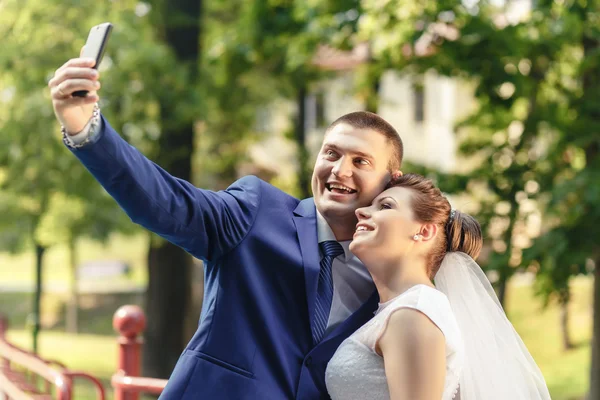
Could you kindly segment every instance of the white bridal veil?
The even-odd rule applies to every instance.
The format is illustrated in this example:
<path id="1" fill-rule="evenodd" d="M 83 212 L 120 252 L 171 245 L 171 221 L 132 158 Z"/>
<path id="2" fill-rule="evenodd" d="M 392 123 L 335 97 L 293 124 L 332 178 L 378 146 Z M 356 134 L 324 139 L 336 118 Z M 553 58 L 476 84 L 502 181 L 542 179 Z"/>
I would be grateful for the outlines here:
<path id="1" fill-rule="evenodd" d="M 448 252 L 435 278 L 435 286 L 447 296 L 461 332 L 465 349 L 465 361 L 460 381 L 460 400 L 542 400 L 551 399 L 543 376 L 521 339 L 507 318 L 489 281 L 479 265 L 467 254 L 460 252 Z"/>

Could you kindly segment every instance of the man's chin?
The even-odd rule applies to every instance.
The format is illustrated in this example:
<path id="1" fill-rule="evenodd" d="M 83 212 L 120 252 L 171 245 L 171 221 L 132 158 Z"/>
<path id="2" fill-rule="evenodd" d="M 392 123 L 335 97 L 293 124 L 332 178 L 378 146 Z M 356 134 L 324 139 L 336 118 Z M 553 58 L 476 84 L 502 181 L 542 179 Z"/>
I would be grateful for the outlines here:
<path id="1" fill-rule="evenodd" d="M 326 204 L 322 204 L 318 209 L 322 216 L 326 219 L 328 223 L 335 223 L 335 221 L 339 222 L 356 221 L 355 211 L 355 207 L 344 204 L 334 204 L 328 203 Z"/>

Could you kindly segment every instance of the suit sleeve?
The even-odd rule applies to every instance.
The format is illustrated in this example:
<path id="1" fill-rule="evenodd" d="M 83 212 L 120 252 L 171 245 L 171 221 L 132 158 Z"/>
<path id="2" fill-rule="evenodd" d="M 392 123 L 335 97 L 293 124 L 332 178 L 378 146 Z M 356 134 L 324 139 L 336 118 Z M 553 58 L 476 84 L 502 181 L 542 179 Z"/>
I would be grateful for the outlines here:
<path id="1" fill-rule="evenodd" d="M 251 227 L 257 214 L 261 198 L 261 182 L 258 178 L 250 176 L 239 180 L 226 190 L 217 192 L 197 188 L 190 183 L 172 176 L 163 169 L 149 160 L 136 149 L 121 138 L 103 117 L 98 139 L 93 145 L 71 150 L 76 156 L 125 211 L 132 221 L 144 227 L 186 250 L 195 257 L 208 261 L 216 260 L 233 248 L 243 239 Z"/>

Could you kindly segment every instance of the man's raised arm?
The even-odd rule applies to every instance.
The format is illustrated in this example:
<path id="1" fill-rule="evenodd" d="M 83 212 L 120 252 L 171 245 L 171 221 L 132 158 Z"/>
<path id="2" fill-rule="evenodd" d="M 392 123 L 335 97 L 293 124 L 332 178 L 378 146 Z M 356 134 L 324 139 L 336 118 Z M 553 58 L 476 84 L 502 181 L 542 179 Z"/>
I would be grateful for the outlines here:
<path id="1" fill-rule="evenodd" d="M 95 105 L 99 101 L 98 91 L 100 87 L 97 71 L 92 68 L 95 61 L 80 58 L 71 60 L 58 69 L 49 83 L 55 113 L 62 126 L 65 142 L 76 156 L 125 211 L 132 220 L 188 251 L 199 259 L 214 260 L 236 246 L 250 229 L 260 203 L 261 181 L 254 177 L 242 178 L 225 191 L 215 192 L 196 188 L 190 183 L 172 176 L 147 158 L 122 138 L 99 113 Z M 88 97 L 74 97 L 70 94 L 79 90 L 89 90 Z"/>

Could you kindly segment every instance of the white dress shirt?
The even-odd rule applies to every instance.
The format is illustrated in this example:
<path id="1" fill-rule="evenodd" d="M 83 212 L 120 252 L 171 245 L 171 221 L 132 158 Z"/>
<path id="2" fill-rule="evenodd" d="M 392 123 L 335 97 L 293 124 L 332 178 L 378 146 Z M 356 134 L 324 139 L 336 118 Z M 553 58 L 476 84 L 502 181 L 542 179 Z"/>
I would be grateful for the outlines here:
<path id="1" fill-rule="evenodd" d="M 88 122 L 80 132 L 74 135 L 66 135 L 67 143 L 71 145 L 77 145 L 83 143 L 90 135 L 93 136 L 98 134 L 100 126 L 100 116 L 98 112 L 98 115 L 91 118 Z M 93 131 L 90 129 L 93 122 L 95 122 Z"/>
<path id="2" fill-rule="evenodd" d="M 360 307 L 364 303 L 368 300 L 375 290 L 375 287 L 369 272 L 359 259 L 350 252 L 349 247 L 351 240 L 338 242 L 344 248 L 344 253 L 334 259 L 332 267 L 333 281 L 334 289 L 332 303 L 326 330 L 326 334 L 332 331 Z M 317 210 L 317 221 L 318 241 L 319 243 L 330 240 L 336 240 L 335 236 L 330 227 L 321 214 Z"/>

